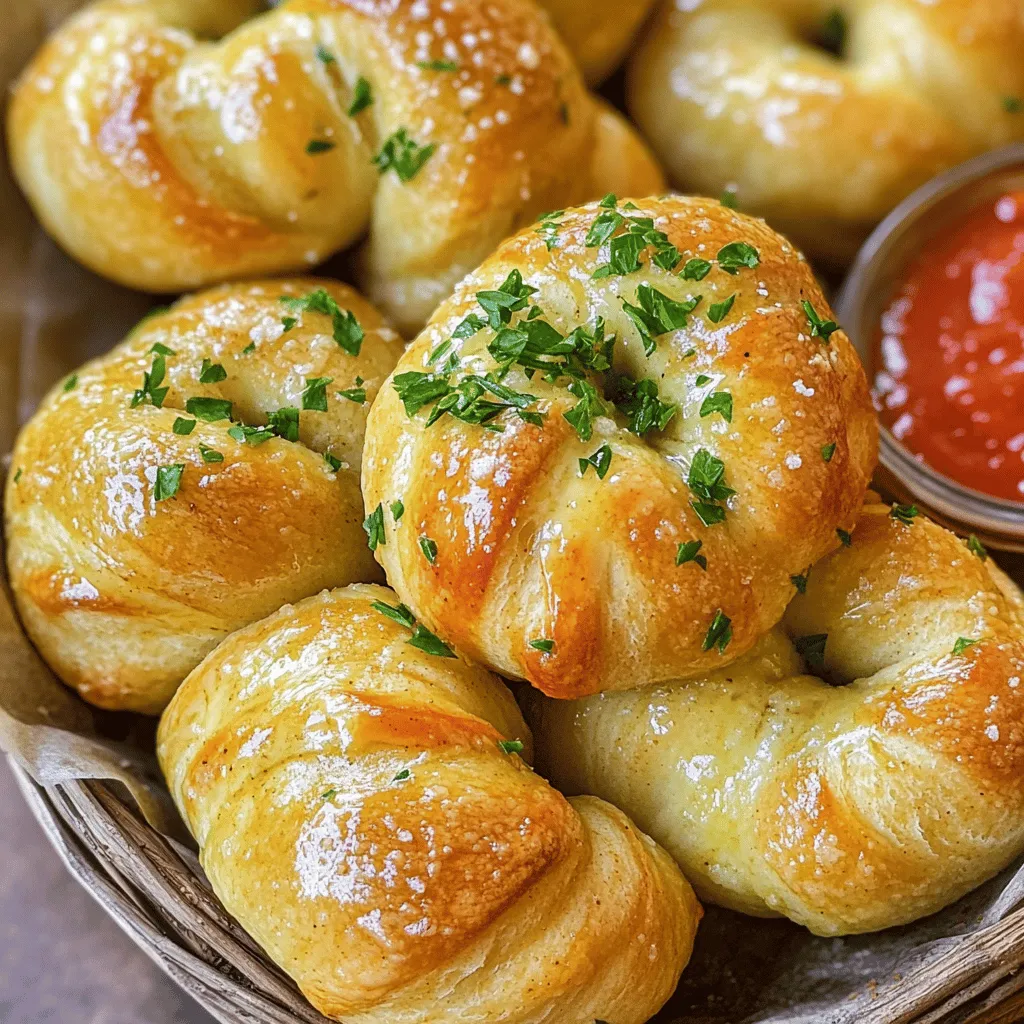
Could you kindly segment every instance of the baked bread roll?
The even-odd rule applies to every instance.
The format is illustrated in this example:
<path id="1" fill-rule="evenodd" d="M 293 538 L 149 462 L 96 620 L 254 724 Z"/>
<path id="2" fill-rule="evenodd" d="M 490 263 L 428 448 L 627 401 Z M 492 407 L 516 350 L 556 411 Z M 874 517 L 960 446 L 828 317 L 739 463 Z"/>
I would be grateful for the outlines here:
<path id="1" fill-rule="evenodd" d="M 867 232 L 905 196 L 937 173 L 969 157 L 1024 137 L 1024 11 L 1019 0 L 848 0 L 838 5 L 809 0 L 702 0 L 691 4 L 665 0 L 629 65 L 627 106 L 679 188 L 713 195 L 732 187 L 741 209 L 761 215 L 815 258 L 838 266 L 850 261 Z"/>
<path id="2" fill-rule="evenodd" d="M 809 570 L 782 623 L 738 663 L 699 679 L 562 703 L 535 697 L 533 718 L 540 769 L 568 792 L 594 793 L 614 802 L 673 854 L 702 898 L 757 916 L 784 915 L 823 936 L 865 932 L 910 922 L 948 905 L 1007 866 L 1024 850 L 1024 603 L 1017 588 L 982 552 L 906 508 L 867 504 L 849 542 Z"/>
<path id="3" fill-rule="evenodd" d="M 358 471 L 367 409 L 403 346 L 371 306 L 347 285 L 309 278 L 220 287 L 183 300 L 168 311 L 144 320 L 123 343 L 53 388 L 15 442 L 5 501 L 8 574 L 24 627 L 52 669 L 87 700 L 101 707 L 158 713 L 187 673 L 227 634 L 291 601 L 333 585 L 381 578 L 365 543 Z"/>
<path id="4" fill-rule="evenodd" d="M 541 6 L 548 11 L 557 29 L 579 65 L 587 82 L 595 84 L 603 80 L 620 64 L 643 21 L 654 6 L 655 0 L 569 0 L 539 0 Z"/>
<path id="5" fill-rule="evenodd" d="M 738 657 L 779 620 L 794 591 L 792 577 L 825 554 L 856 518 L 875 459 L 877 428 L 862 367 L 802 257 L 764 224 L 711 201 L 679 197 L 623 202 L 608 200 L 565 211 L 508 240 L 458 287 L 403 356 L 370 413 L 362 478 L 366 511 L 380 522 L 376 555 L 398 595 L 428 626 L 481 663 L 509 677 L 526 679 L 552 696 L 569 697 L 706 673 Z M 405 503 L 400 523 L 387 510 L 395 500 Z"/>
<path id="6" fill-rule="evenodd" d="M 231 636 L 188 677 L 160 721 L 157 751 L 173 797 L 199 845 L 203 869 L 226 907 L 322 1013 L 350 1024 L 487 1021 L 643 1024 L 670 995 L 688 959 L 701 911 L 691 890 L 667 855 L 611 806 L 591 797 L 569 802 L 526 766 L 531 739 L 510 692 L 496 678 L 453 655 L 413 622 L 392 592 L 382 587 L 354 586 L 303 600 Z"/>
<path id="7" fill-rule="evenodd" d="M 529 0 L 405 0 L 370 4 L 355 0 L 292 0 L 250 21 L 243 20 L 262 5 L 252 0 L 99 0 L 62 26 L 36 56 L 15 90 L 8 118 L 9 146 L 16 176 L 44 226 L 72 254 L 96 272 L 142 290 L 175 292 L 246 275 L 307 268 L 368 235 L 360 260 L 363 286 L 400 328 L 417 329 L 455 281 L 482 260 L 503 237 L 541 212 L 615 190 L 657 192 L 664 186 L 659 169 L 631 128 L 595 103 L 547 17 Z M 593 163 L 610 130 L 630 137 L 630 159 L 613 164 L 622 177 L 602 178 L 610 163 Z"/>

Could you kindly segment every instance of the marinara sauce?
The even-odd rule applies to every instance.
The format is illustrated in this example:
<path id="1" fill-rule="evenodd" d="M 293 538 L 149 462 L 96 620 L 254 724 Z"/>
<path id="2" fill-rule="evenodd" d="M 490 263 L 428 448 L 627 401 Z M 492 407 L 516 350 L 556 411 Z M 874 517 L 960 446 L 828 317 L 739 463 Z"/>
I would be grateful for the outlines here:
<path id="1" fill-rule="evenodd" d="M 972 210 L 960 224 L 928 244 L 908 270 L 903 283 L 883 313 L 877 337 L 875 389 L 882 421 L 902 444 L 929 466 L 963 485 L 994 496 L 1024 502 L 1024 191 L 1009 192 Z"/>

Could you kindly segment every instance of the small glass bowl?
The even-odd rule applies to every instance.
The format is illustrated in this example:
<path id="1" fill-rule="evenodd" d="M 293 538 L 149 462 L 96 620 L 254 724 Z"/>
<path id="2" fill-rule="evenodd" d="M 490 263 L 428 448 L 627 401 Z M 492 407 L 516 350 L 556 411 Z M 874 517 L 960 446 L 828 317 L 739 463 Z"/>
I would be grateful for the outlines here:
<path id="1" fill-rule="evenodd" d="M 873 339 L 881 316 L 901 282 L 906 269 L 927 242 L 939 235 L 945 226 L 956 224 L 973 208 L 1008 191 L 1024 189 L 1024 144 L 1014 144 L 969 160 L 932 179 L 896 207 L 866 240 L 844 282 L 836 302 L 837 318 L 857 350 L 872 382 L 876 373 Z M 1024 552 L 1024 504 L 984 494 L 962 485 L 918 460 L 884 426 L 880 426 L 880 464 L 875 476 L 879 486 L 901 501 L 913 501 L 938 521 L 961 534 L 976 534 L 986 546 L 1007 551 Z"/>

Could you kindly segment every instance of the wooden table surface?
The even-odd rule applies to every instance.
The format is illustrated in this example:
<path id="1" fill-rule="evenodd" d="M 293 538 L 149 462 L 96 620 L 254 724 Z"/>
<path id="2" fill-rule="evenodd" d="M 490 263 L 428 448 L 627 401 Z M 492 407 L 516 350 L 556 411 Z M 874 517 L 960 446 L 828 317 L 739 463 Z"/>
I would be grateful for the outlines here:
<path id="1" fill-rule="evenodd" d="M 189 998 L 142 953 L 67 872 L 23 802 L 5 759 L 0 758 L 0 1022 L 7 1024 L 215 1024 L 214 1019 Z"/>

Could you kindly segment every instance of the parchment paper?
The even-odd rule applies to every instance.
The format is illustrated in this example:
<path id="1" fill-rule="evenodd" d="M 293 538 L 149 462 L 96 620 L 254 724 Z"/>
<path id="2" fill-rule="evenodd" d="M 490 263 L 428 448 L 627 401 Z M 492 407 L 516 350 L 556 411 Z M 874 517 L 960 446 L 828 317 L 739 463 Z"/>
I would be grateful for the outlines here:
<path id="1" fill-rule="evenodd" d="M 710 907 L 700 930 L 696 953 L 673 1000 L 657 1020 L 682 1024 L 769 1022 L 777 1024 L 843 1024 L 865 1021 L 922 1020 L 914 1008 L 924 985 L 935 996 L 952 996 L 975 959 L 980 992 L 993 962 L 1017 967 L 1024 959 L 1024 923 L 1010 928 L 1000 922 L 1024 900 L 1024 869 L 1018 864 L 951 908 L 918 924 L 869 936 L 833 940 L 819 939 L 786 921 L 762 921 Z M 147 309 L 162 300 L 121 289 L 94 277 L 61 253 L 36 225 L 9 176 L 5 153 L 0 156 L 0 370 L 0 451 L 9 453 L 16 431 L 51 383 L 119 340 Z M 46 787 L 78 778 L 114 780 L 127 788 L 151 826 L 178 839 L 184 833 L 155 766 L 152 719 L 106 713 L 88 707 L 55 679 L 21 632 L 4 576 L 0 592 L 0 746 L 38 782 Z M 0 46 L 0 84 L 5 89 L 46 33 L 78 5 L 77 0 L 12 0 L 4 6 Z M 943 992 L 944 978 L 954 973 L 960 978 L 952 989 Z"/>

